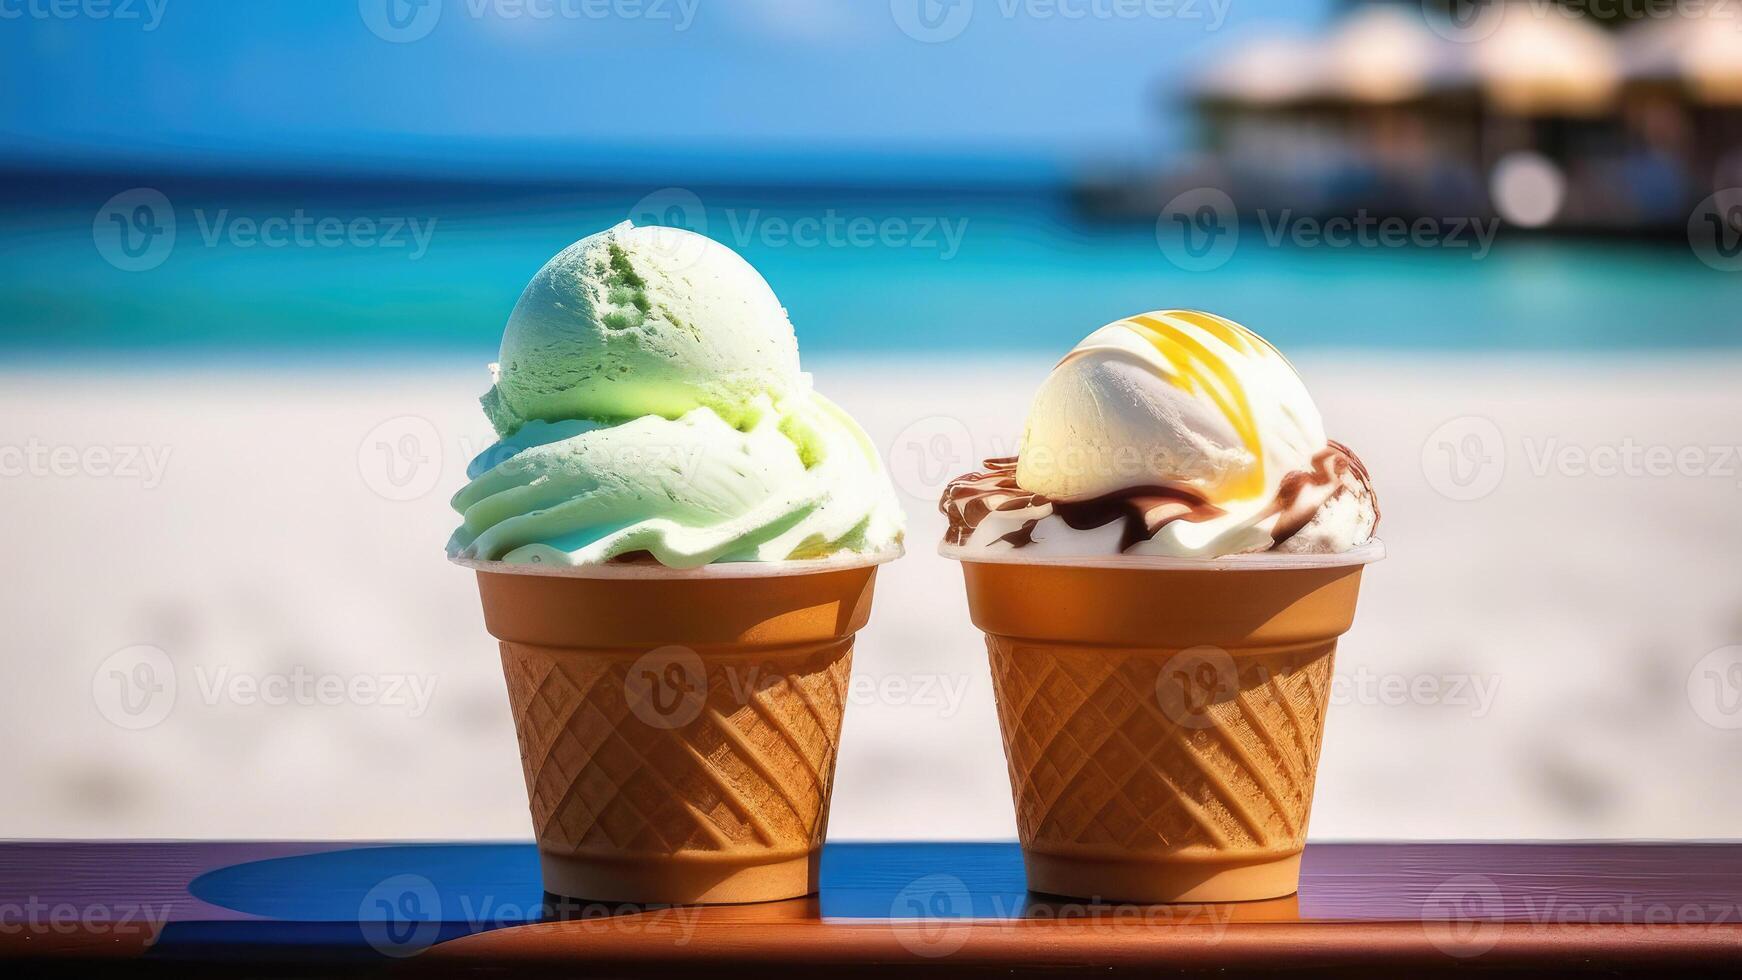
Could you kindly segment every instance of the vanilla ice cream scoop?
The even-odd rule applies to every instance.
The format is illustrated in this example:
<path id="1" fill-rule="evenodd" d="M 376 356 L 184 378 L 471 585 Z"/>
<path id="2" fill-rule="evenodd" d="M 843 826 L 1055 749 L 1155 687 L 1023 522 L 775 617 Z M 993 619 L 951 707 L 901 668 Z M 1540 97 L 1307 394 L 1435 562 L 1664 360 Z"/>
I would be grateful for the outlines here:
<path id="1" fill-rule="evenodd" d="M 1262 338 L 1227 319 L 1191 311 L 1163 311 L 1136 316 L 1099 328 L 1076 346 L 1054 369 L 1032 401 L 1016 475 L 1022 488 L 1064 501 L 1102 496 L 1136 485 L 1170 483 L 1189 487 L 1217 505 L 1272 497 L 1285 474 L 1307 467 L 1313 454 L 1326 445 L 1320 414 L 1291 364 Z"/>
<path id="2" fill-rule="evenodd" d="M 1366 469 L 1345 447 L 1327 440 L 1319 412 L 1293 366 L 1264 339 L 1233 321 L 1200 311 L 1164 310 L 1133 316 L 1095 330 L 1058 363 L 1033 400 L 1018 457 L 988 462 L 988 471 L 965 476 L 947 489 L 941 506 L 951 519 L 951 545 L 1031 549 L 1034 554 L 1086 555 L 1116 553 L 1209 557 L 1265 550 L 1341 551 L 1366 543 L 1378 515 Z"/>

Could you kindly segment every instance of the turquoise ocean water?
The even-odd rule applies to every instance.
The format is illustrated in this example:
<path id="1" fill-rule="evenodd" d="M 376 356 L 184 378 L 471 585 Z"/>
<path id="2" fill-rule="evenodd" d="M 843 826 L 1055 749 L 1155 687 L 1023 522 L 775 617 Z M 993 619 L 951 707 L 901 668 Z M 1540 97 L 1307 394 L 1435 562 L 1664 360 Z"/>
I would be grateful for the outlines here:
<path id="1" fill-rule="evenodd" d="M 737 249 L 762 271 L 788 306 L 807 353 L 1060 351 L 1093 327 L 1126 314 L 1169 306 L 1207 308 L 1248 323 L 1287 349 L 1326 347 L 1413 350 L 1693 350 L 1742 347 L 1742 274 L 1710 269 L 1680 242 L 1575 241 L 1500 235 L 1490 251 L 1468 238 L 1462 247 L 1273 246 L 1260 226 L 1245 226 L 1224 265 L 1190 272 L 1169 261 L 1149 224 L 1086 223 L 1056 192 L 812 191 L 715 189 L 556 191 L 305 184 L 287 187 L 183 180 L 152 185 L 166 201 L 141 214 L 137 194 L 106 206 L 129 183 L 92 181 L 35 194 L 15 188 L 0 219 L 0 348 L 10 359 L 107 357 L 127 362 L 155 355 L 214 354 L 266 359 L 461 354 L 487 360 L 521 286 L 546 258 L 569 242 L 636 213 L 703 230 Z M 152 230 L 156 238 L 128 240 L 149 267 L 130 272 L 113 261 L 119 228 Z"/>

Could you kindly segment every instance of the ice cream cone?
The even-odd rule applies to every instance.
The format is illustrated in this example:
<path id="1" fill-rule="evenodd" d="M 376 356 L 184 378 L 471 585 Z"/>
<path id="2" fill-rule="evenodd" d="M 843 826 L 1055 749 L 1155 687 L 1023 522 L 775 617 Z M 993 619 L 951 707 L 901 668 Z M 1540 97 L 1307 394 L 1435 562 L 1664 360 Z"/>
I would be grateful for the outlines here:
<path id="1" fill-rule="evenodd" d="M 814 892 L 855 635 L 868 618 L 876 563 L 816 562 L 711 566 L 685 573 L 644 566 L 599 566 L 556 575 L 498 563 L 476 563 L 487 628 L 500 642 L 547 892 L 586 899 L 644 903 L 732 903 L 792 898 Z"/>
<path id="2" fill-rule="evenodd" d="M 1233 558 L 1209 562 L 1120 560 L 1093 563 L 983 561 L 961 554 L 973 621 L 985 632 L 1030 890 L 1118 902 L 1213 902 L 1275 898 L 1296 892 L 1338 637 L 1352 621 L 1363 562 L 1377 554 Z"/>

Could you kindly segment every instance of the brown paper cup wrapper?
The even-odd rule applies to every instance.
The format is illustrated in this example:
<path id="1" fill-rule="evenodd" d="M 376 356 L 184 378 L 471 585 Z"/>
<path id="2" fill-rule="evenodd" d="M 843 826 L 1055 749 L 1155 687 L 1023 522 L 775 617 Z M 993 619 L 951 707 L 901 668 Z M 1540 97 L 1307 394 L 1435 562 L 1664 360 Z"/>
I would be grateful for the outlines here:
<path id="1" fill-rule="evenodd" d="M 487 627 L 499 641 L 547 891 L 568 897 L 634 903 L 731 903 L 787 899 L 815 892 L 855 633 L 867 622 L 876 562 L 719 566 L 687 572 L 623 565 L 543 575 L 518 566 L 479 562 L 476 567 Z"/>
<path id="2" fill-rule="evenodd" d="M 1029 886 L 1034 891 L 1113 902 L 1222 902 L 1277 898 L 1296 892 L 1338 639 L 1352 623 L 1362 568 L 1355 556 L 1253 558 L 1249 560 L 1065 563 L 962 560 L 973 621 L 985 632 Z"/>

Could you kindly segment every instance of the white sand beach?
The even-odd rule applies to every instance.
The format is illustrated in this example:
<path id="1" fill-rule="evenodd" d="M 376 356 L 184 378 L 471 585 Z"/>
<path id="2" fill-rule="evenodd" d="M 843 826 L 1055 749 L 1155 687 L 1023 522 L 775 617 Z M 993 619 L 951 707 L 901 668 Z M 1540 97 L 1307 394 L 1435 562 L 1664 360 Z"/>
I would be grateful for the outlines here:
<path id="1" fill-rule="evenodd" d="M 76 373 L 12 367 L 0 378 L 0 524 L 14 556 L 0 600 L 12 673 L 0 696 L 9 745 L 0 772 L 14 804 L 0 813 L 4 837 L 521 838 L 530 831 L 496 644 L 484 631 L 472 577 L 442 560 L 465 460 L 490 440 L 476 402 L 485 370 L 446 363 L 390 369 Z M 1716 650 L 1742 642 L 1741 360 L 1731 357 L 1558 360 L 1491 354 L 1467 357 L 1300 357 L 1332 434 L 1365 457 L 1379 486 L 1389 559 L 1369 569 L 1358 622 L 1342 644 L 1311 834 L 1323 838 L 1735 837 L 1742 729 L 1742 669 Z M 968 620 L 957 569 L 933 553 L 942 525 L 930 495 L 975 456 L 1011 451 L 1046 358 L 964 369 L 934 355 L 900 362 L 809 359 L 819 387 L 856 415 L 893 458 L 910 516 L 909 556 L 882 570 L 872 624 L 860 637 L 830 829 L 835 838 L 997 838 L 1015 835 L 983 644 Z M 122 704 L 127 678 L 153 655 L 134 646 L 160 649 L 173 668 L 149 702 Z"/>

